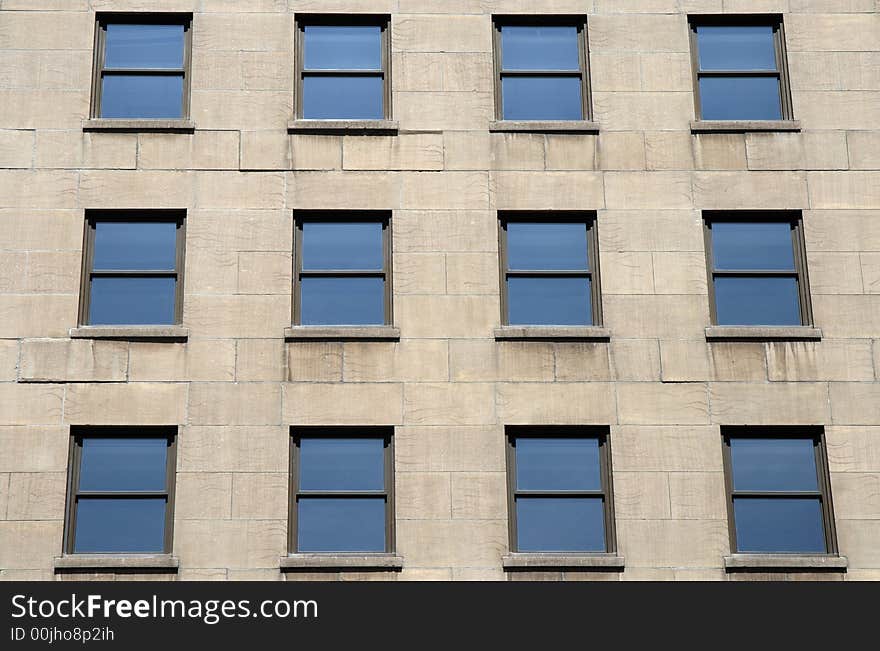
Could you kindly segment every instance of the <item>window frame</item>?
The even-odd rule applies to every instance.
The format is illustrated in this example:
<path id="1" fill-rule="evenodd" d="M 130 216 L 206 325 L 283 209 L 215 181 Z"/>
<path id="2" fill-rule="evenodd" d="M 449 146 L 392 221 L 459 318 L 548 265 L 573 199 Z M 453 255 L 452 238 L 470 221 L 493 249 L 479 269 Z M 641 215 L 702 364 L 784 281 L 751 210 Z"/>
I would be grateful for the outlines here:
<path id="1" fill-rule="evenodd" d="M 700 81 L 701 77 L 719 77 L 723 78 L 742 77 L 777 77 L 779 82 L 780 121 L 793 121 L 794 116 L 785 40 L 784 22 L 782 14 L 725 14 L 723 15 L 688 15 L 688 23 L 692 76 L 694 88 L 695 116 L 697 120 L 703 120 Z M 768 26 L 773 28 L 774 49 L 776 57 L 776 71 L 758 70 L 742 70 L 704 71 L 700 69 L 697 28 L 705 26 L 731 27 L 744 26 Z M 761 122 L 774 120 L 757 120 L 750 118 L 734 118 L 721 120 L 726 122 L 730 121 Z"/>
<path id="2" fill-rule="evenodd" d="M 503 76 L 518 76 L 579 77 L 581 81 L 581 118 L 570 122 L 578 122 L 589 121 L 593 119 L 590 72 L 588 21 L 587 15 L 569 14 L 556 14 L 552 15 L 492 15 L 494 84 L 495 104 L 495 120 L 500 121 L 521 121 L 548 122 L 542 118 L 523 120 L 517 119 L 505 120 L 504 115 L 502 81 Z M 552 70 L 521 70 L 505 71 L 502 64 L 503 59 L 501 31 L 504 26 L 563 26 L 576 27 L 578 32 L 579 71 L 576 76 L 572 71 Z M 569 122 L 565 119 L 559 122 Z"/>
<path id="3" fill-rule="evenodd" d="M 796 279 L 798 288 L 800 323 L 793 326 L 814 326 L 807 263 L 806 248 L 802 215 L 801 211 L 737 211 L 703 211 L 703 231 L 707 270 L 710 321 L 713 326 L 718 325 L 714 280 L 716 276 L 749 277 L 759 278 L 776 277 L 792 277 Z M 715 270 L 711 224 L 724 222 L 787 223 L 791 224 L 791 237 L 794 265 L 794 271 L 749 269 L 739 270 Z M 760 327 L 766 324 L 756 324 L 729 326 L 721 325 L 725 327 Z"/>
<path id="4" fill-rule="evenodd" d="M 290 430 L 289 456 L 288 503 L 288 533 L 287 548 L 288 554 L 304 553 L 330 556 L 392 554 L 396 553 L 396 524 L 394 454 L 394 426 L 292 426 Z M 385 548 L 383 552 L 365 551 L 339 551 L 299 552 L 298 547 L 298 500 L 303 496 L 314 498 L 339 497 L 348 498 L 368 498 L 385 497 Z M 300 444 L 303 438 L 344 439 L 360 438 L 371 439 L 383 439 L 384 483 L 384 491 L 304 491 L 300 490 Z"/>
<path id="5" fill-rule="evenodd" d="M 537 426 L 518 426 L 505 426 L 505 446 L 509 535 L 509 548 L 512 553 L 517 553 L 577 556 L 593 556 L 603 554 L 616 554 L 617 548 L 612 473 L 612 464 L 610 438 L 610 428 L 606 426 L 547 425 Z M 520 495 L 535 497 L 561 497 L 602 499 L 605 540 L 605 549 L 601 551 L 564 551 L 554 550 L 521 552 L 518 548 L 518 531 L 516 499 Z M 524 438 L 546 439 L 551 438 L 598 439 L 599 446 L 600 475 L 602 488 L 598 491 L 543 490 L 522 491 L 517 489 L 516 456 L 516 440 Z"/>
<path id="6" fill-rule="evenodd" d="M 501 320 L 502 326 L 509 326 L 509 296 L 507 280 L 510 275 L 522 277 L 585 277 L 590 279 L 591 323 L 574 327 L 602 327 L 604 322 L 602 306 L 601 279 L 599 265 L 599 246 L 597 230 L 597 215 L 595 211 L 498 211 Z M 586 230 L 585 234 L 589 267 L 586 271 L 578 270 L 515 270 L 511 272 L 509 268 L 508 253 L 507 223 L 539 223 L 543 221 L 550 223 L 584 223 Z M 543 327 L 543 324 L 513 324 L 517 327 Z"/>
<path id="7" fill-rule="evenodd" d="M 192 42 L 193 20 L 192 13 L 170 12 L 100 12 L 96 14 L 90 113 L 91 119 L 112 120 L 189 120 L 191 115 Z M 183 81 L 181 115 L 177 118 L 146 118 L 142 117 L 120 118 L 107 118 L 102 116 L 103 80 L 108 71 L 105 67 L 106 29 L 107 24 L 150 24 L 154 25 L 181 24 L 184 28 L 184 37 L 183 68 L 165 69 L 112 69 L 109 74 L 128 74 L 148 76 L 177 76 L 182 75 Z"/>
<path id="8" fill-rule="evenodd" d="M 831 491 L 831 485 L 824 426 L 721 426 L 723 464 L 728 522 L 728 528 L 731 553 L 750 553 L 781 555 L 804 555 L 835 556 L 839 553 Z M 786 499 L 796 497 L 809 497 L 818 498 L 821 510 L 825 541 L 825 552 L 804 552 L 800 551 L 784 552 L 742 552 L 738 551 L 734 503 L 737 497 L 746 499 L 751 498 Z M 773 438 L 812 439 L 814 447 L 815 463 L 817 474 L 817 491 L 735 491 L 733 485 L 733 471 L 730 438 L 768 439 Z"/>
<path id="9" fill-rule="evenodd" d="M 118 270 L 99 272 L 98 276 L 130 278 L 139 277 L 172 277 L 176 278 L 175 289 L 174 323 L 169 325 L 180 325 L 182 322 L 184 287 L 186 225 L 186 210 L 168 209 L 144 210 L 123 210 L 102 209 L 86 211 L 80 289 L 78 326 L 90 326 L 91 281 L 96 274 L 93 268 L 94 260 L 96 224 L 100 222 L 127 222 L 131 223 L 150 222 L 173 222 L 177 224 L 175 250 L 175 268 L 173 272 L 162 270 Z M 132 323 L 113 326 L 98 324 L 94 327 L 108 327 L 153 326 L 157 324 L 146 324 Z"/>
<path id="10" fill-rule="evenodd" d="M 173 546 L 173 533 L 176 484 L 176 469 L 178 426 L 71 426 L 68 458 L 66 502 L 63 536 L 63 553 L 69 555 L 132 555 L 171 554 Z M 142 499 L 154 499 L 162 497 L 166 499 L 164 531 L 164 549 L 158 552 L 134 552 L 130 551 L 110 552 L 75 552 L 77 504 L 83 492 L 89 497 L 101 498 Z M 165 438 L 168 442 L 166 457 L 166 485 L 164 491 L 88 491 L 84 492 L 79 490 L 82 456 L 82 441 L 87 438 L 121 439 L 132 438 Z"/>

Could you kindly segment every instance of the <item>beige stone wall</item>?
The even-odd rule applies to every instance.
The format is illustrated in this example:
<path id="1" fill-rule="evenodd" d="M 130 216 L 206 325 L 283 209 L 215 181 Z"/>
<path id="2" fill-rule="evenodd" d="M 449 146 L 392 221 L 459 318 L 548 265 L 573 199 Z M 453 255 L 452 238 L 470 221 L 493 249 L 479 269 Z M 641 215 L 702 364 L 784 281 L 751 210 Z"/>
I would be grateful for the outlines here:
<path id="1" fill-rule="evenodd" d="M 283 579 L 277 564 L 286 547 L 288 427 L 293 424 L 379 424 L 396 426 L 397 549 L 406 559 L 402 579 L 505 579 L 500 560 L 508 548 L 503 429 L 506 424 L 603 424 L 611 427 L 618 543 L 627 565 L 623 574 L 565 574 L 570 579 L 726 579 L 721 559 L 729 550 L 719 426 L 726 424 L 817 424 L 826 428 L 840 551 L 850 559 L 846 579 L 880 579 L 880 23 L 880 2 L 871 0 L 35 0 L 1 0 L 0 22 L 0 579 L 54 579 L 53 557 L 60 553 L 70 424 L 176 424 L 180 425 L 174 545 L 182 579 Z M 70 340 L 67 330 L 76 325 L 85 208 L 187 208 L 185 324 L 191 333 L 186 344 Z M 814 315 L 825 339 L 810 343 L 712 343 L 703 336 L 709 317 L 700 210 L 746 208 L 803 209 Z M 400 343 L 284 343 L 283 332 L 290 320 L 292 210 L 302 207 L 393 210 L 394 320 L 401 330 Z M 491 334 L 500 321 L 496 213 L 498 209 L 597 209 L 604 311 L 611 343 L 497 343 Z M 94 11 L 143 9 L 194 11 L 192 106 L 195 134 L 84 133 L 81 126 L 89 111 Z M 399 136 L 286 135 L 293 108 L 292 37 L 295 11 L 392 13 L 393 109 Z M 493 110 L 491 13 L 588 13 L 593 102 L 599 135 L 489 134 Z M 686 13 L 784 12 L 794 109 L 802 133 L 690 134 L 694 114 Z M 551 572 L 518 578 L 563 578 Z M 340 578 L 377 578 L 350 572 Z"/>

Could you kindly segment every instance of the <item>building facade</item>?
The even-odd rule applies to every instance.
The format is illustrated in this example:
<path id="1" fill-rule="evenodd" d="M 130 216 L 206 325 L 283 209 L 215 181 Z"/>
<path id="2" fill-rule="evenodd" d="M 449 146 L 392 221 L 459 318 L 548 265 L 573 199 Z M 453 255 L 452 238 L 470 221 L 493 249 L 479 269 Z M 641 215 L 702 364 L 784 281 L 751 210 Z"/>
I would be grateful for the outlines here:
<path id="1" fill-rule="evenodd" d="M 880 2 L 858 0 L 1 0 L 0 16 L 0 579 L 319 580 L 605 580 L 880 579 Z"/>

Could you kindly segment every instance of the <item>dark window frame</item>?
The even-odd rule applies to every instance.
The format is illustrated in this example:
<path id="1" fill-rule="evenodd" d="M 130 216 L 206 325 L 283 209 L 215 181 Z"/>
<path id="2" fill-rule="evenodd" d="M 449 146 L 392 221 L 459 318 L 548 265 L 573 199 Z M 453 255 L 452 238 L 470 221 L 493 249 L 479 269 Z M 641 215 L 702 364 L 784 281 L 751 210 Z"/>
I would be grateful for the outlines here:
<path id="1" fill-rule="evenodd" d="M 838 555 L 838 547 L 831 491 L 831 485 L 824 426 L 721 426 L 721 433 L 730 547 L 732 553 L 738 553 L 734 503 L 735 499 L 764 498 L 786 499 L 793 497 L 817 497 L 821 506 L 826 549 L 824 553 L 806 553 L 817 555 Z M 730 444 L 730 438 L 744 438 L 765 439 L 776 438 L 813 439 L 818 491 L 800 491 L 735 491 L 733 485 L 732 462 Z M 783 555 L 791 553 L 801 555 L 805 552 L 759 552 Z"/>
<path id="2" fill-rule="evenodd" d="M 586 15 L 569 14 L 557 14 L 553 15 L 492 15 L 495 110 L 495 120 L 504 121 L 502 78 L 506 76 L 524 76 L 580 77 L 581 82 L 581 118 L 572 122 L 593 120 L 591 92 L 591 73 L 589 53 L 588 19 Z M 579 70 L 576 74 L 572 71 L 548 70 L 504 70 L 503 66 L 501 29 L 506 26 L 564 26 L 577 27 L 578 34 Z M 546 120 L 539 118 L 534 121 L 542 122 Z"/>
<path id="3" fill-rule="evenodd" d="M 387 14 L 297 14 L 295 21 L 295 115 L 298 120 L 303 119 L 303 81 L 305 76 L 380 76 L 383 80 L 383 120 L 392 120 L 392 83 L 391 27 L 391 16 Z M 382 70 L 377 70 L 309 70 L 305 68 L 305 27 L 314 25 L 333 26 L 376 26 L 380 28 Z M 334 118 L 333 120 L 360 122 L 365 120 L 359 118 Z"/>
<path id="4" fill-rule="evenodd" d="M 705 77 L 719 77 L 723 78 L 768 76 L 779 78 L 780 117 L 784 121 L 789 121 L 794 119 L 783 18 L 782 14 L 725 14 L 723 15 L 689 15 L 688 20 L 692 74 L 694 89 L 695 113 L 698 120 L 702 120 L 702 103 L 699 79 Z M 739 26 L 768 26 L 773 28 L 774 47 L 776 58 L 776 71 L 758 70 L 745 70 L 706 71 L 700 70 L 697 28 L 702 26 L 734 27 Z M 742 121 L 761 121 L 747 118 Z"/>
<path id="5" fill-rule="evenodd" d="M 582 555 L 613 554 L 617 552 L 617 545 L 613 491 L 610 428 L 606 426 L 583 426 L 573 425 L 551 426 L 519 426 L 505 426 L 505 438 L 507 478 L 507 492 L 509 532 L 509 548 L 511 552 L 518 553 L 518 538 L 516 497 L 520 495 L 535 497 L 561 497 L 602 499 L 605 535 L 605 550 L 600 552 L 586 551 L 559 551 L 523 552 L 528 554 Z M 567 490 L 523 491 L 517 490 L 516 459 L 516 440 L 524 438 L 551 438 L 598 439 L 600 465 L 601 491 L 573 491 Z"/>
<path id="6" fill-rule="evenodd" d="M 178 426 L 71 426 L 68 459 L 67 490 L 63 538 L 63 554 L 88 554 L 92 552 L 75 552 L 77 504 L 81 497 L 134 499 L 165 498 L 164 548 L 161 553 L 171 554 L 173 546 L 174 507 L 176 486 L 176 467 Z M 114 439 L 137 438 L 167 438 L 168 444 L 166 459 L 166 485 L 164 491 L 80 491 L 79 486 L 82 457 L 82 441 L 87 438 L 109 438 Z M 122 552 L 100 552 L 104 554 L 133 555 L 154 554 L 158 552 Z"/>
<path id="7" fill-rule="evenodd" d="M 501 323 L 505 326 L 509 325 L 509 301 L 507 280 L 510 276 L 527 277 L 585 277 L 590 279 L 591 324 L 585 327 L 601 327 L 604 323 L 602 307 L 601 279 L 599 264 L 599 246 L 597 228 L 597 215 L 595 211 L 498 211 L 501 316 Z M 527 223 L 540 223 L 544 221 L 554 223 L 584 223 L 586 230 L 586 242 L 589 266 L 588 270 L 510 270 L 508 258 L 507 225 L 512 222 Z M 534 324 L 516 324 L 520 325 L 536 325 Z"/>
<path id="8" fill-rule="evenodd" d="M 192 46 L 193 17 L 191 13 L 169 12 L 165 13 L 147 12 L 127 12 L 123 13 L 99 12 L 96 16 L 95 38 L 93 62 L 92 87 L 92 99 L 89 116 L 94 119 L 118 119 L 151 120 L 156 118 L 102 118 L 102 108 L 103 78 L 108 74 L 150 75 L 159 76 L 164 75 L 183 76 L 181 117 L 168 119 L 185 120 L 190 119 L 191 109 Z M 184 41 L 183 68 L 167 69 L 130 69 L 116 68 L 109 70 L 105 68 L 106 26 L 110 24 L 181 24 L 184 28 Z"/>
<path id="9" fill-rule="evenodd" d="M 94 276 L 117 277 L 172 277 L 176 278 L 174 314 L 174 326 L 182 323 L 184 284 L 186 226 L 186 211 L 173 209 L 139 210 L 123 210 L 101 209 L 99 210 L 86 210 L 80 290 L 78 325 L 83 326 L 91 325 L 89 321 L 91 294 L 91 281 Z M 173 222 L 177 224 L 175 258 L 175 268 L 173 272 L 165 270 L 118 270 L 99 272 L 94 272 L 95 235 L 97 222 Z M 154 325 L 132 323 L 121 325 L 116 327 Z"/>
<path id="10" fill-rule="evenodd" d="M 298 549 L 297 503 L 300 497 L 305 496 L 311 498 L 334 497 L 354 498 L 385 497 L 385 550 L 381 552 L 341 552 L 327 551 L 306 553 L 325 555 L 351 555 L 394 554 L 396 550 L 396 524 L 394 454 L 394 426 L 291 426 L 290 430 L 288 500 L 288 554 L 300 553 Z M 301 491 L 299 487 L 300 483 L 300 443 L 303 438 L 359 438 L 380 439 L 384 440 L 384 491 Z"/>
<path id="11" fill-rule="evenodd" d="M 717 325 L 717 305 L 715 296 L 714 277 L 721 276 L 765 278 L 766 277 L 791 277 L 796 279 L 798 286 L 799 309 L 801 320 L 800 326 L 813 326 L 813 317 L 802 213 L 798 211 L 703 211 L 703 228 L 707 270 L 710 318 L 712 324 Z M 721 222 L 789 223 L 791 227 L 792 248 L 795 267 L 793 271 L 777 270 L 719 270 L 715 268 L 711 224 Z"/>
<path id="12" fill-rule="evenodd" d="M 302 276 L 321 277 L 384 277 L 384 323 L 378 325 L 393 325 L 392 250 L 392 216 L 390 211 L 364 210 L 296 210 L 294 214 L 293 226 L 294 230 L 292 324 L 296 326 L 302 325 L 302 301 L 301 280 Z M 370 222 L 382 224 L 383 250 L 383 270 L 302 270 L 303 222 L 335 222 Z M 329 324 L 321 327 L 346 327 L 350 324 Z M 371 325 L 355 327 L 376 327 Z"/>

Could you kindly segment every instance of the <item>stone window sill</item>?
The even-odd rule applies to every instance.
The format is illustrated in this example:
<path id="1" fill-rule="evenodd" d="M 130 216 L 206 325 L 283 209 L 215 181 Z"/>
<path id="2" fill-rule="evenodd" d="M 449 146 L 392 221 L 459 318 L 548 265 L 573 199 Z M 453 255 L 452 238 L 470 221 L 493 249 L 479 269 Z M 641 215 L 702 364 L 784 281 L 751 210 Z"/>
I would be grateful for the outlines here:
<path id="1" fill-rule="evenodd" d="M 842 556 L 821 554 L 759 554 L 738 553 L 724 557 L 724 565 L 727 572 L 744 571 L 816 571 L 845 572 L 848 565 L 848 559 Z"/>
<path id="2" fill-rule="evenodd" d="M 795 120 L 695 120 L 690 122 L 691 132 L 695 134 L 716 133 L 738 133 L 761 132 L 801 132 L 801 123 Z"/>
<path id="3" fill-rule="evenodd" d="M 400 571 L 403 567 L 403 557 L 395 554 L 343 554 L 311 553 L 295 553 L 280 558 L 280 568 L 282 572 L 301 571 L 326 571 L 330 572 L 343 571 Z"/>
<path id="4" fill-rule="evenodd" d="M 583 120 L 576 120 L 566 121 L 562 120 L 540 121 L 499 120 L 490 122 L 489 127 L 489 132 L 512 132 L 591 134 L 597 134 L 600 129 L 596 122 Z"/>
<path id="5" fill-rule="evenodd" d="M 54 569 L 56 573 L 63 572 L 116 572 L 139 573 L 177 573 L 179 566 L 179 559 L 169 554 L 70 554 L 54 558 Z"/>
<path id="6" fill-rule="evenodd" d="M 69 331 L 69 337 L 76 339 L 107 339 L 137 341 L 187 341 L 189 333 L 188 328 L 177 326 L 80 326 Z"/>
<path id="7" fill-rule="evenodd" d="M 299 133 L 357 135 L 396 135 L 399 130 L 399 122 L 392 120 L 321 120 L 297 119 L 288 123 L 288 133 Z"/>
<path id="8" fill-rule="evenodd" d="M 502 326 L 494 330 L 494 336 L 497 341 L 510 340 L 564 341 L 609 341 L 611 336 L 610 330 L 597 326 Z"/>
<path id="9" fill-rule="evenodd" d="M 330 327 L 320 326 L 294 326 L 285 329 L 284 334 L 285 341 L 345 341 L 349 340 L 368 341 L 400 341 L 400 329 L 393 326 L 334 326 Z"/>
<path id="10" fill-rule="evenodd" d="M 153 132 L 176 133 L 193 133 L 196 127 L 192 120 L 184 119 L 115 119 L 94 118 L 83 121 L 83 131 L 100 132 Z"/>
<path id="11" fill-rule="evenodd" d="M 822 330 L 812 326 L 711 326 L 704 329 L 707 341 L 818 341 L 822 339 Z"/>
<path id="12" fill-rule="evenodd" d="M 549 569 L 553 570 L 568 569 L 607 571 L 623 571 L 625 564 L 624 557 L 616 554 L 596 553 L 572 554 L 537 553 L 511 553 L 502 557 L 502 566 L 505 571 L 540 570 Z"/>

